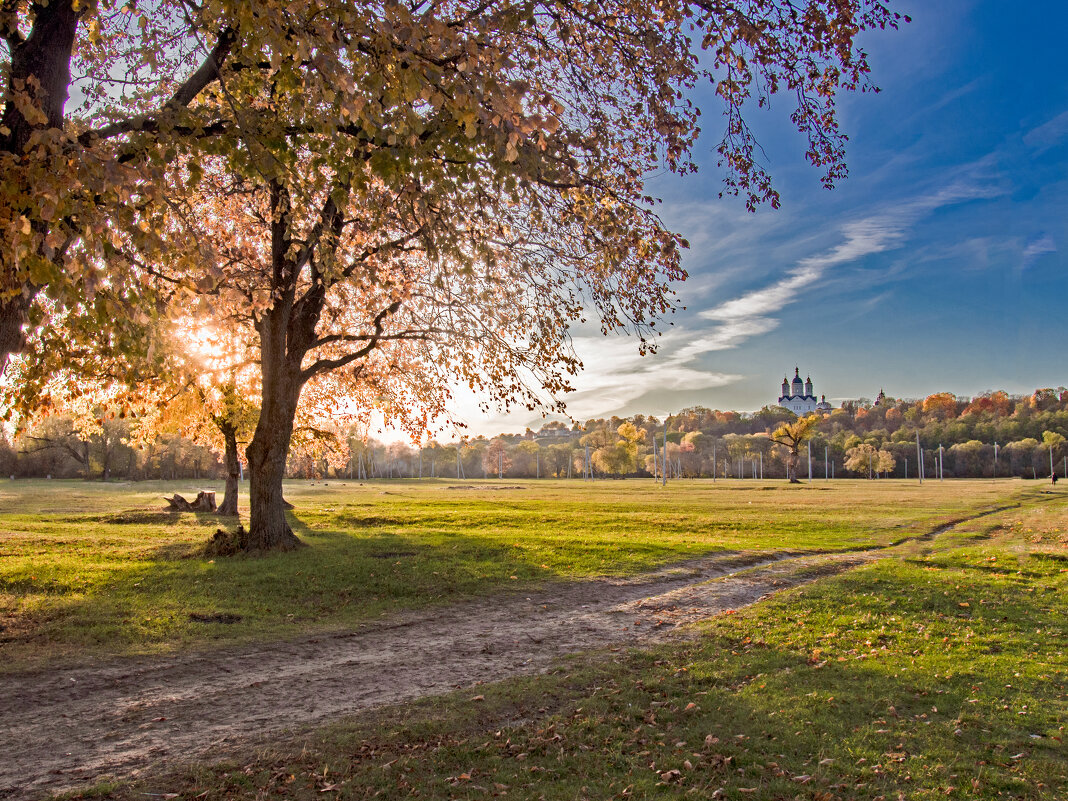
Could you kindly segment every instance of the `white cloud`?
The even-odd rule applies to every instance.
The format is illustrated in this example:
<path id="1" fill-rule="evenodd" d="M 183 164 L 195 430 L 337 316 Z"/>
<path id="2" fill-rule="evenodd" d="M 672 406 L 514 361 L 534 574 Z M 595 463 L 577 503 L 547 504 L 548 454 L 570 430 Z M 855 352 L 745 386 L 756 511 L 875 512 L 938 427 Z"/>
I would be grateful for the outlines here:
<path id="1" fill-rule="evenodd" d="M 1044 235 L 1029 242 L 1026 246 L 1023 252 L 1023 257 L 1025 264 L 1030 262 L 1039 256 L 1044 254 L 1057 252 L 1057 246 L 1053 239 L 1048 235 Z"/>
<path id="2" fill-rule="evenodd" d="M 618 411 L 631 402 L 647 394 L 666 391 L 696 391 L 724 386 L 738 380 L 739 376 L 697 369 L 690 364 L 694 355 L 689 349 L 688 336 L 674 329 L 658 339 L 658 353 L 639 358 L 636 353 L 638 342 L 632 337 L 582 337 L 575 340 L 575 347 L 583 361 L 585 369 L 576 381 L 578 390 L 565 398 L 570 413 L 578 419 Z"/>
<path id="3" fill-rule="evenodd" d="M 988 166 L 985 160 L 965 167 L 963 177 L 936 191 L 870 216 L 845 223 L 840 227 L 841 241 L 824 251 L 802 259 L 780 279 L 765 287 L 758 288 L 699 313 L 697 317 L 718 323 L 714 328 L 696 333 L 686 352 L 693 357 L 705 352 L 734 348 L 751 338 L 770 332 L 779 326 L 779 320 L 774 316 L 824 279 L 831 268 L 899 247 L 905 240 L 908 230 L 920 217 L 941 207 L 1000 194 L 1001 190 L 985 180 L 974 180 Z"/>
<path id="4" fill-rule="evenodd" d="M 1065 111 L 1043 124 L 1033 129 L 1023 136 L 1023 140 L 1025 144 L 1036 149 L 1038 153 L 1044 152 L 1057 144 L 1068 135 L 1068 111 Z"/>
<path id="5" fill-rule="evenodd" d="M 818 280 L 822 274 L 822 268 L 809 265 L 794 269 L 786 277 L 768 287 L 750 292 L 699 314 L 704 319 L 736 322 L 734 329 L 740 331 L 746 327 L 740 323 L 758 320 L 765 317 L 768 313 L 777 311 L 794 300 L 801 290 Z M 762 326 L 754 326 L 754 333 L 762 333 L 766 328 Z"/>
<path id="6" fill-rule="evenodd" d="M 741 379 L 739 375 L 703 370 L 689 364 L 691 357 L 684 351 L 688 337 L 674 328 L 658 338 L 659 352 L 642 357 L 638 356 L 638 339 L 627 336 L 576 336 L 572 343 L 585 368 L 574 380 L 576 391 L 564 396 L 569 415 L 578 421 L 615 414 L 649 413 L 658 414 L 676 410 L 668 400 L 674 393 L 710 390 L 731 384 Z M 454 388 L 453 409 L 455 419 L 468 425 L 464 435 L 491 434 L 520 430 L 527 426 L 537 429 L 544 421 L 539 413 L 522 410 L 488 415 L 479 408 L 479 398 L 465 388 Z M 663 409 L 648 408 L 660 402 L 660 397 L 666 405 Z M 375 436 L 389 438 L 388 432 L 379 432 Z M 634 406 L 641 400 L 640 409 Z"/>
<path id="7" fill-rule="evenodd" d="M 745 318 L 729 319 L 709 330 L 701 332 L 678 350 L 677 357 L 689 360 L 705 353 L 731 349 L 751 338 L 770 332 L 779 326 L 778 319 L 762 316 L 753 316 Z"/>
<path id="8" fill-rule="evenodd" d="M 769 332 L 779 327 L 779 319 L 773 316 L 819 282 L 829 268 L 898 246 L 903 238 L 908 213 L 899 212 L 874 216 L 842 225 L 842 241 L 824 252 L 803 259 L 781 279 L 767 286 L 754 290 L 699 313 L 698 317 L 718 323 L 715 327 L 698 334 L 684 350 L 691 358 L 707 352 L 733 348 L 752 338 Z"/>

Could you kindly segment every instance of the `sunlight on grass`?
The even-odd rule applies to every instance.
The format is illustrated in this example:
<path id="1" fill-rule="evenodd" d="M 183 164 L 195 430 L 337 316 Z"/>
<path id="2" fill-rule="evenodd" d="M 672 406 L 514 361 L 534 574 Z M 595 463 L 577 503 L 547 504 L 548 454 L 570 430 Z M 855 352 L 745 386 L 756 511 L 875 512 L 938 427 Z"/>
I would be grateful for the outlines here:
<path id="1" fill-rule="evenodd" d="M 1063 759 L 1068 710 L 1068 633 L 1068 498 L 1035 496 L 1026 507 L 962 524 L 943 540 L 912 543 L 898 556 L 794 590 L 694 627 L 695 638 L 645 650 L 605 650 L 564 660 L 547 675 L 519 678 L 374 712 L 236 762 L 173 769 L 141 783 L 116 788 L 112 797 L 131 800 L 150 790 L 200 798 L 366 798 L 627 798 L 804 799 L 808 801 L 912 799 L 1053 799 L 1068 794 L 1068 763 Z"/>
<path id="2" fill-rule="evenodd" d="M 164 495 L 192 490 L 185 482 L 108 485 L 69 481 L 21 481 L 0 483 L 0 646 L 5 654 L 3 671 L 83 654 L 154 652 L 213 642 L 288 636 L 313 629 L 346 627 L 394 611 L 527 585 L 532 582 L 630 573 L 715 551 L 838 550 L 866 547 L 926 533 L 948 520 L 1018 497 L 1026 485 L 1018 481 L 929 483 L 846 481 L 790 486 L 783 482 L 675 482 L 664 488 L 649 482 L 454 482 L 432 481 L 289 483 L 285 492 L 294 505 L 293 528 L 309 547 L 295 553 L 209 560 L 199 550 L 222 521 L 211 515 L 172 515 L 161 511 Z"/>

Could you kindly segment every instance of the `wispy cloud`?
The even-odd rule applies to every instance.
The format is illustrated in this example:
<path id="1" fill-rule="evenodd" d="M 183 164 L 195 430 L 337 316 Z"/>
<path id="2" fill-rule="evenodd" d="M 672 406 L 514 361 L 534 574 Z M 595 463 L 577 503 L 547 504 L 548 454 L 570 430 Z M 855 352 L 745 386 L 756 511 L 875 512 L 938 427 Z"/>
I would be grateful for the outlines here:
<path id="1" fill-rule="evenodd" d="M 987 180 L 975 181 L 963 175 L 940 189 L 863 218 L 841 225 L 839 243 L 811 256 L 803 258 L 781 278 L 766 286 L 755 289 L 699 313 L 699 318 L 717 323 L 716 327 L 698 333 L 684 349 L 691 358 L 707 352 L 737 347 L 749 339 L 772 331 L 779 326 L 778 313 L 825 280 L 832 268 L 900 247 L 906 239 L 909 229 L 922 217 L 944 206 L 999 195 L 1002 190 Z M 979 162 L 969 166 L 967 172 L 983 171 L 988 165 Z"/>
<path id="2" fill-rule="evenodd" d="M 1024 265 L 1027 266 L 1038 257 L 1044 254 L 1057 252 L 1057 246 L 1053 239 L 1048 234 L 1044 234 L 1031 240 L 1024 249 L 1023 254 Z"/>
<path id="3" fill-rule="evenodd" d="M 794 301 L 797 295 L 805 288 L 816 282 L 822 276 L 822 268 L 811 264 L 804 264 L 793 270 L 783 279 L 767 287 L 753 291 L 724 303 L 712 309 L 701 312 L 699 316 L 705 319 L 737 322 L 762 318 L 771 312 L 777 311 L 787 304 Z M 743 330 L 745 327 L 734 325 L 735 330 Z M 763 332 L 757 329 L 755 333 Z"/>
<path id="4" fill-rule="evenodd" d="M 756 289 L 699 313 L 699 318 L 717 323 L 715 327 L 698 335 L 683 350 L 692 358 L 706 352 L 734 348 L 751 338 L 770 332 L 779 326 L 779 319 L 773 316 L 797 300 L 802 293 L 818 284 L 830 268 L 896 247 L 903 239 L 907 215 L 900 213 L 873 216 L 848 223 L 841 228 L 842 241 L 822 253 L 804 258 L 782 278 L 767 286 Z"/>
<path id="5" fill-rule="evenodd" d="M 706 390 L 724 386 L 739 380 L 742 376 L 700 369 L 691 363 L 695 354 L 689 351 L 688 334 L 673 330 L 660 337 L 658 353 L 641 358 L 636 355 L 637 341 L 630 337 L 578 337 L 573 344 L 586 366 L 578 381 L 579 390 L 566 397 L 569 413 L 578 418 L 618 412 L 628 404 L 650 393 Z"/>
<path id="6" fill-rule="evenodd" d="M 1056 145 L 1068 136 L 1068 111 L 1065 111 L 1043 124 L 1036 127 L 1024 135 L 1023 140 L 1026 145 L 1036 149 L 1039 154 Z"/>

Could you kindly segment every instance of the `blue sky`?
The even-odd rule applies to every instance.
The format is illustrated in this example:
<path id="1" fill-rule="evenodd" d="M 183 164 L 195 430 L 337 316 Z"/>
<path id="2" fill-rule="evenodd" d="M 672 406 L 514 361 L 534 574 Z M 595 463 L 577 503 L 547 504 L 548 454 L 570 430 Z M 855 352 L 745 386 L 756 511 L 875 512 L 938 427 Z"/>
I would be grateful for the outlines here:
<path id="1" fill-rule="evenodd" d="M 686 311 L 676 315 L 657 355 L 638 359 L 633 338 L 577 338 L 577 346 L 588 367 L 568 405 L 576 418 L 643 413 L 660 415 L 692 405 L 751 411 L 774 401 L 784 373 L 798 366 L 832 402 L 879 393 L 915 398 L 940 390 L 969 395 L 995 388 L 1018 392 L 1068 383 L 1064 356 L 1068 335 L 1068 82 L 1062 37 L 1068 25 L 1068 6 L 1050 2 L 1011 4 L 993 0 L 892 3 L 914 20 L 900 31 L 871 34 L 864 40 L 881 93 L 845 97 L 841 103 L 843 128 L 848 132 L 850 177 L 830 193 L 820 186 L 819 172 L 803 161 L 803 141 L 788 125 L 789 104 L 782 100 L 752 119 L 782 198 L 782 209 L 747 213 L 739 200 L 717 198 L 721 185 L 712 151 L 722 132 L 709 102 L 697 155 L 703 169 L 696 177 L 657 176 L 651 183 L 666 222 L 692 243 L 684 261 L 691 278 L 677 289 Z M 473 432 L 488 433 L 540 425 L 540 419 L 526 414 L 489 418 L 464 414 Z"/>

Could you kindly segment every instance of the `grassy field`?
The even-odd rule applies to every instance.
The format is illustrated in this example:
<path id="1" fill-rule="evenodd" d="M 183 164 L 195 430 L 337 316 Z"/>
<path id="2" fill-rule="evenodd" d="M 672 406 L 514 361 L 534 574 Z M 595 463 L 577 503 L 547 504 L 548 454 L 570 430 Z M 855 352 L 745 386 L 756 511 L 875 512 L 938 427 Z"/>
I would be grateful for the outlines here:
<path id="1" fill-rule="evenodd" d="M 239 762 L 178 769 L 131 785 L 100 787 L 88 794 L 115 798 L 400 799 L 578 799 L 623 798 L 782 799 L 1059 799 L 1068 797 L 1068 761 L 1063 740 L 1068 719 L 1068 629 L 1068 498 L 1046 496 L 1014 510 L 967 523 L 931 542 L 914 543 L 870 566 L 778 595 L 767 602 L 701 624 L 694 639 L 645 651 L 595 653 L 573 658 L 548 675 L 511 681 L 383 711 Z"/>
<path id="2" fill-rule="evenodd" d="M 1018 481 L 953 482 L 835 481 L 790 486 L 784 482 L 675 482 L 664 488 L 649 482 L 458 482 L 429 481 L 289 483 L 294 528 L 309 547 L 294 553 L 255 558 L 206 559 L 200 549 L 221 522 L 212 515 L 173 515 L 162 512 L 164 494 L 196 492 L 196 483 L 100 484 L 76 481 L 4 481 L 0 487 L 0 673 L 85 657 L 160 652 L 212 643 L 283 637 L 317 629 L 346 627 L 398 610 L 559 579 L 639 571 L 664 563 L 722 550 L 844 550 L 884 544 L 922 533 L 979 509 L 1015 501 L 1041 488 Z"/>

